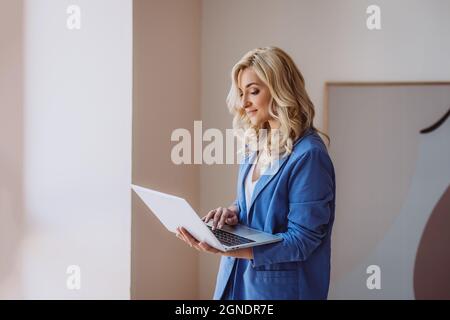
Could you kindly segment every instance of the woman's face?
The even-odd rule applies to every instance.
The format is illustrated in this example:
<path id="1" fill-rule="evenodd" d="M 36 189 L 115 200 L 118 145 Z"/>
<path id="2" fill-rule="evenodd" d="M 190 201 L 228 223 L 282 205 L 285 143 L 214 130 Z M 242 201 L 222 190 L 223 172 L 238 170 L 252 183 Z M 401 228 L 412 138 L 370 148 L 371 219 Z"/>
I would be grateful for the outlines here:
<path id="1" fill-rule="evenodd" d="M 272 128 L 273 121 L 269 113 L 269 106 L 271 99 L 271 95 L 268 87 L 261 81 L 252 68 L 247 68 L 240 72 L 238 79 L 238 86 L 241 99 L 241 105 L 254 126 L 259 126 L 268 121 Z"/>

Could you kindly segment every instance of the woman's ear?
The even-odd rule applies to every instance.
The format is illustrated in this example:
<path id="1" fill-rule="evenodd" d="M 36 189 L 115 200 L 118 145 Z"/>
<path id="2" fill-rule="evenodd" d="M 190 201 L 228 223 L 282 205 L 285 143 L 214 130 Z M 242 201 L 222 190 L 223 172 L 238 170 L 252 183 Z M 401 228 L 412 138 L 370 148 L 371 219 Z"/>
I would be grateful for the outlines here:
<path id="1" fill-rule="evenodd" d="M 279 106 L 277 104 L 273 99 L 274 98 L 272 98 L 270 106 L 270 113 L 275 114 L 273 115 L 278 116 L 278 110 Z"/>

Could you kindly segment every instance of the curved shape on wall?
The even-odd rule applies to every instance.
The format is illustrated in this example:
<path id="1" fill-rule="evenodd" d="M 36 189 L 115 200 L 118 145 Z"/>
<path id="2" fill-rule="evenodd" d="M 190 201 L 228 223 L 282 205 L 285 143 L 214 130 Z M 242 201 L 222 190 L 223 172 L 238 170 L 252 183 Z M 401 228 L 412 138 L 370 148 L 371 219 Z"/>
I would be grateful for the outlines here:
<path id="1" fill-rule="evenodd" d="M 447 249 L 450 242 L 450 234 L 448 231 L 450 228 L 450 185 L 444 193 L 433 210 L 427 223 L 424 231 L 417 251 L 414 272 L 414 291 L 416 299 L 450 299 L 450 250 Z"/>
<path id="2" fill-rule="evenodd" d="M 450 108 L 438 121 L 429 127 L 425 128 L 420 131 L 420 133 L 424 134 L 429 133 L 437 129 L 438 128 L 446 121 L 450 114 Z"/>

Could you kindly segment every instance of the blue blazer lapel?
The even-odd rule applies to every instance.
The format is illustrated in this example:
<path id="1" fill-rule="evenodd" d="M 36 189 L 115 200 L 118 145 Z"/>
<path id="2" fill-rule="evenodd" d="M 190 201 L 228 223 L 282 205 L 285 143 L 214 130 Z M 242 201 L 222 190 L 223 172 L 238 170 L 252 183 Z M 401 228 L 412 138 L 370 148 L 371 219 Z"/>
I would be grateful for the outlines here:
<path id="1" fill-rule="evenodd" d="M 262 174 L 256 184 L 252 196 L 248 210 L 245 211 L 249 213 L 255 200 L 265 187 L 273 178 L 278 172 L 283 165 L 287 160 L 290 156 L 284 156 L 283 158 L 275 160 L 269 168 L 264 172 Z M 244 180 L 249 170 L 252 161 L 250 163 L 245 167 L 242 181 L 240 181 L 242 190 L 244 197 L 244 206 L 245 204 L 245 184 Z M 313 133 L 313 129 L 308 129 L 302 137 L 296 140 L 293 146 L 294 147 L 305 137 Z M 252 220 L 248 213 L 248 220 L 248 224 Z M 254 159 L 256 152 L 252 156 L 252 160 Z"/>
<path id="2" fill-rule="evenodd" d="M 273 178 L 278 172 L 282 166 L 286 161 L 286 160 L 290 157 L 286 156 L 273 162 L 271 166 L 270 167 L 266 169 L 266 171 L 261 174 L 260 177 L 255 186 L 250 203 L 250 207 L 248 208 L 248 212 L 250 212 L 250 210 L 254 202 L 258 196 L 264 188 Z"/>

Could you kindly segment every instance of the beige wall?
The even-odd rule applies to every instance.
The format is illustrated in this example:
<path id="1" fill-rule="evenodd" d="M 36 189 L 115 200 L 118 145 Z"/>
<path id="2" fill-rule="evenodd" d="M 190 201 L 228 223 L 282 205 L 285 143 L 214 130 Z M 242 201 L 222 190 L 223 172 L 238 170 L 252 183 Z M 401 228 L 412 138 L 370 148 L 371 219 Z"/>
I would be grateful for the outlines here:
<path id="1" fill-rule="evenodd" d="M 200 24 L 201 2 L 196 0 L 185 1 L 181 0 L 134 0 L 134 70 L 133 91 L 134 107 L 133 116 L 133 183 L 184 197 L 190 202 L 196 210 L 199 206 L 199 166 L 177 166 L 172 163 L 170 156 L 172 144 L 170 140 L 172 131 L 177 128 L 186 128 L 192 131 L 194 120 L 200 119 Z M 132 252 L 132 279 L 131 290 L 133 299 L 196 299 L 198 290 L 198 254 L 166 230 L 134 193 L 133 195 Z"/>
<path id="2" fill-rule="evenodd" d="M 21 294 L 21 283 L 19 275 L 16 271 L 18 252 L 22 230 L 23 214 L 23 186 L 22 182 L 23 176 L 23 125 L 23 42 L 24 38 L 22 25 L 23 17 L 23 2 L 0 0 L 0 95 L 1 99 L 0 104 L 0 298 L 19 298 Z"/>

